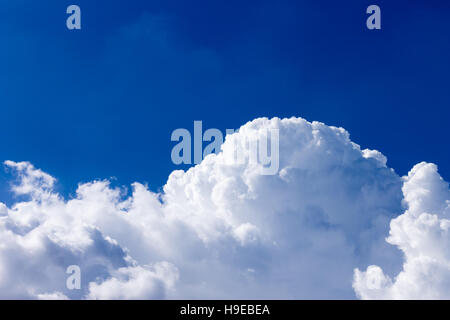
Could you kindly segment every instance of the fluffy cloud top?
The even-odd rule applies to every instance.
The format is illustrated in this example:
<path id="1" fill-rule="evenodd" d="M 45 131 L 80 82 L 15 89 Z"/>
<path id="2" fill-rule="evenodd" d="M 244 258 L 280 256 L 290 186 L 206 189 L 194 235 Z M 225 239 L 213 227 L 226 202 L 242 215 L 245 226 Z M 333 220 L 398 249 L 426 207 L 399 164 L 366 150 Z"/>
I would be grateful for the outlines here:
<path id="1" fill-rule="evenodd" d="M 420 163 L 415 166 L 404 179 L 403 192 L 405 202 L 408 208 L 405 213 L 391 221 L 390 234 L 387 240 L 390 244 L 395 245 L 404 252 L 405 260 L 402 271 L 393 279 L 385 275 L 380 267 L 372 265 L 364 272 L 355 269 L 354 287 L 358 296 L 364 299 L 450 299 L 450 193 L 448 184 L 440 177 L 434 164 Z"/>
<path id="2" fill-rule="evenodd" d="M 353 269 L 377 263 L 387 272 L 387 276 L 372 267 L 365 273 L 357 272 L 354 286 L 361 297 L 370 297 L 370 292 L 363 285 L 372 274 L 380 278 L 380 290 L 389 291 L 394 282 L 388 277 L 401 269 L 402 259 L 399 249 L 383 241 L 389 232 L 389 222 L 402 211 L 402 179 L 386 165 L 386 158 L 376 150 L 363 150 L 349 139 L 349 134 L 343 129 L 299 118 L 281 119 L 261 118 L 248 123 L 226 139 L 220 154 L 210 155 L 200 164 L 186 171 L 173 171 L 161 193 L 152 193 L 144 184 L 134 183 L 130 196 L 124 188 L 113 188 L 107 180 L 80 184 L 73 198 L 65 199 L 54 190 L 54 178 L 25 162 L 5 162 L 6 166 L 14 171 L 19 180 L 11 189 L 17 195 L 28 197 L 8 207 L 0 203 L 0 298 L 33 298 L 46 299 L 69 298 L 110 299 L 220 298 L 351 298 L 355 296 L 352 287 Z M 280 162 L 278 175 L 262 176 L 257 165 L 247 163 L 230 165 L 226 158 L 234 153 L 234 146 L 252 137 L 266 137 L 271 129 L 280 129 Z M 405 180 L 403 191 L 406 201 L 415 212 L 442 213 L 448 189 L 426 187 L 432 182 L 417 166 Z M 390 241 L 404 251 L 418 252 L 425 248 L 415 243 L 422 242 L 409 234 L 411 227 L 403 223 L 403 214 L 392 223 Z M 65 269 L 70 265 L 78 265 L 82 269 L 81 290 L 67 290 Z M 437 218 L 424 219 L 423 224 L 447 225 Z M 431 243 L 444 233 L 435 231 L 434 236 L 423 240 Z"/>

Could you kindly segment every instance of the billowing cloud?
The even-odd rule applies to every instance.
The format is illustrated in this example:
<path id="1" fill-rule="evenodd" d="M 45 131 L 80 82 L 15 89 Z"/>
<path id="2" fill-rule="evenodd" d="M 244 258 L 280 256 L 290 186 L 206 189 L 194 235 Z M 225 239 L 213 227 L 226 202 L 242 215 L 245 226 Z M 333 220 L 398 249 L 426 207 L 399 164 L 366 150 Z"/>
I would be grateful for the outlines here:
<path id="1" fill-rule="evenodd" d="M 89 286 L 89 298 L 94 299 L 139 299 L 144 297 L 149 299 L 154 298 L 158 298 L 164 297 L 166 289 L 172 289 L 178 277 L 178 270 L 172 265 L 166 262 L 155 264 L 153 269 L 145 267 L 144 268 L 139 266 L 135 267 L 121 268 L 113 272 L 112 277 L 99 284 L 92 282 Z"/>
<path id="2" fill-rule="evenodd" d="M 346 130 L 299 118 L 281 119 L 260 118 L 246 124 L 238 132 L 227 137 L 221 153 L 210 155 L 189 171 L 173 171 L 161 193 L 153 193 L 144 184 L 134 183 L 130 195 L 125 188 L 112 187 L 108 180 L 100 180 L 80 184 L 74 196 L 65 199 L 54 188 L 54 178 L 25 162 L 5 162 L 6 167 L 14 171 L 18 178 L 12 190 L 20 198 L 11 206 L 0 205 L 0 298 L 88 298 L 92 299 L 237 298 L 355 298 L 352 286 L 353 270 L 377 263 L 391 276 L 401 269 L 402 259 L 400 250 L 385 241 L 389 231 L 389 222 L 402 212 L 402 179 L 386 165 L 386 157 L 376 150 L 363 150 L 351 140 Z M 234 146 L 252 137 L 267 137 L 271 129 L 279 129 L 279 172 L 274 175 L 261 175 L 257 163 L 230 164 L 227 159 L 234 151 Z M 81 270 L 81 290 L 66 289 L 66 267 L 77 264 Z M 404 199 L 409 202 L 412 194 L 417 194 L 412 190 Z M 420 203 L 436 203 L 435 198 Z"/>
<path id="3" fill-rule="evenodd" d="M 364 299 L 450 299 L 450 195 L 449 186 L 438 173 L 436 165 L 427 163 L 420 163 L 415 166 L 404 179 L 403 191 L 404 199 L 407 209 L 403 214 L 391 221 L 390 228 L 390 234 L 387 240 L 390 244 L 397 246 L 404 254 L 403 270 L 393 279 L 385 274 L 381 268 L 375 265 L 369 266 L 365 272 L 355 269 L 354 286 L 357 295 Z"/>

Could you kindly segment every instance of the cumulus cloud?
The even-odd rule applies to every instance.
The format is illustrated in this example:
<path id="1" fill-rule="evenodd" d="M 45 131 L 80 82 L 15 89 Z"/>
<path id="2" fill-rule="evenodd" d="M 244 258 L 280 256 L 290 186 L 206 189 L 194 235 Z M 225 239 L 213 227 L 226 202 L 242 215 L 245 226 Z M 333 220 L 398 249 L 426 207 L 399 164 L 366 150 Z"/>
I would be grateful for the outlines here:
<path id="1" fill-rule="evenodd" d="M 113 273 L 113 277 L 99 284 L 95 283 L 90 283 L 89 288 L 89 298 L 94 299 L 156 299 L 164 297 L 164 291 L 168 288 L 172 288 L 178 278 L 178 271 L 176 267 L 166 262 L 155 264 L 154 268 L 142 267 L 139 266 L 135 267 L 121 268 Z"/>
<path id="2" fill-rule="evenodd" d="M 390 225 L 390 232 L 387 242 L 398 247 L 404 254 L 403 270 L 393 279 L 383 273 L 382 268 L 373 265 L 368 267 L 365 272 L 355 269 L 354 287 L 358 296 L 364 299 L 450 299 L 450 195 L 449 186 L 438 173 L 436 165 L 428 163 L 420 163 L 415 166 L 404 179 L 403 191 L 405 204 L 408 208 L 403 214 L 393 220 Z"/>
<path id="3" fill-rule="evenodd" d="M 376 150 L 363 150 L 351 140 L 346 130 L 316 122 L 309 122 L 301 118 L 271 119 L 261 118 L 249 122 L 232 135 L 228 135 L 220 153 L 209 155 L 200 164 L 185 171 L 173 171 L 161 193 L 153 193 L 142 183 L 133 183 L 130 196 L 124 188 L 112 187 L 109 181 L 101 180 L 80 184 L 75 195 L 66 199 L 54 190 L 54 178 L 26 162 L 4 162 L 19 178 L 11 189 L 15 194 L 28 197 L 8 207 L 0 205 L 0 298 L 88 298 L 92 299 L 237 298 L 355 298 L 352 286 L 353 269 L 377 263 L 390 275 L 401 270 L 402 258 L 399 250 L 384 241 L 389 232 L 389 221 L 402 212 L 402 179 L 386 165 L 386 157 Z M 274 175 L 261 175 L 257 163 L 231 163 L 227 160 L 239 143 L 255 137 L 267 137 L 271 129 L 279 129 L 279 172 Z M 67 275 L 65 271 L 69 265 L 79 265 L 82 273 L 80 290 L 69 290 L 65 287 Z"/>

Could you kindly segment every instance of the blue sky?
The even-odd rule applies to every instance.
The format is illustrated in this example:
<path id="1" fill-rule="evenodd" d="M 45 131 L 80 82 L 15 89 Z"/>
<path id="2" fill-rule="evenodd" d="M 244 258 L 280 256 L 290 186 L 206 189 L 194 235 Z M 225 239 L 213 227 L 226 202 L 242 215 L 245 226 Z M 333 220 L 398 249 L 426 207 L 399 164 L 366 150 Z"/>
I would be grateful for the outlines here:
<path id="1" fill-rule="evenodd" d="M 169 173 L 177 167 L 170 161 L 170 133 L 177 128 L 192 129 L 194 120 L 202 120 L 205 128 L 236 128 L 257 117 L 302 117 L 344 127 L 360 146 L 379 150 L 388 157 L 388 165 L 403 176 L 416 162 L 427 161 L 437 163 L 444 179 L 450 177 L 447 124 L 449 116 L 450 94 L 448 77 L 450 73 L 448 11 L 450 4 L 443 1 L 250 1 L 85 1 L 29 1 L 17 0 L 0 4 L 0 30 L 3 46 L 0 52 L 0 94 L 1 126 L 0 159 L 30 162 L 57 177 L 62 193 L 72 193 L 78 182 L 115 176 L 122 185 L 136 181 L 147 182 L 153 191 L 165 183 Z M 66 9 L 69 4 L 78 4 L 82 11 L 82 31 L 70 31 L 65 27 Z M 369 4 L 378 4 L 382 11 L 382 30 L 370 31 L 365 28 L 366 9 Z M 7 202 L 5 176 L 3 172 L 0 180 L 2 201 Z"/>

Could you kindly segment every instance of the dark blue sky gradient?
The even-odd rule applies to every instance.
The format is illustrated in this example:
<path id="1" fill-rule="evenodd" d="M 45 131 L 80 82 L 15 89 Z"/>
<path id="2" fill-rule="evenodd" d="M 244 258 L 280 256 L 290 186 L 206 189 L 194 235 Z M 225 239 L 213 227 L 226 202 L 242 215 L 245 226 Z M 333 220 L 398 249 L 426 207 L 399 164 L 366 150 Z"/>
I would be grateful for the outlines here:
<path id="1" fill-rule="evenodd" d="M 136 181 L 147 182 L 154 191 L 164 184 L 169 173 L 178 167 L 170 163 L 171 131 L 181 127 L 192 130 L 194 120 L 202 120 L 205 128 L 235 128 L 257 117 L 282 117 L 299 116 L 348 129 L 353 140 L 365 148 L 377 149 L 388 157 L 388 164 L 403 176 L 416 162 L 425 161 L 437 163 L 444 178 L 450 180 L 450 155 L 448 148 L 450 49 L 450 2 L 433 0 L 363 1 L 213 1 L 209 0 L 171 1 L 122 1 L 62 0 L 32 1 L 15 0 L 11 3 L 0 3 L 0 35 L 3 39 L 0 54 L 0 160 L 27 160 L 58 178 L 61 192 L 72 193 L 77 183 L 116 176 L 120 185 Z M 70 31 L 65 27 L 66 9 L 69 4 L 78 4 L 82 11 L 82 31 Z M 369 4 L 378 4 L 382 11 L 382 30 L 370 31 L 365 28 L 366 9 Z M 5 174 L 1 173 L 0 201 L 5 201 Z"/>

